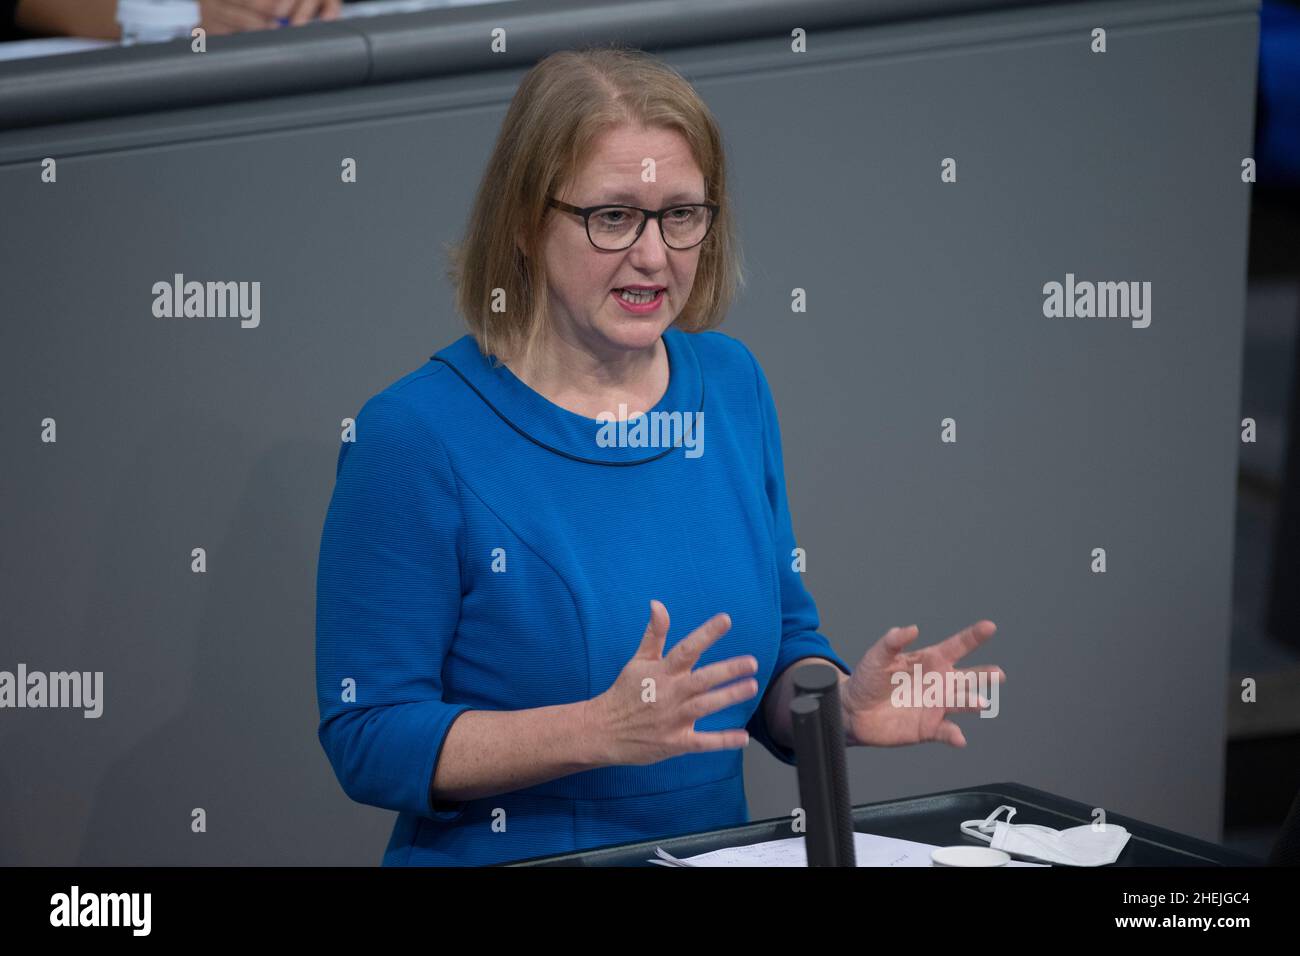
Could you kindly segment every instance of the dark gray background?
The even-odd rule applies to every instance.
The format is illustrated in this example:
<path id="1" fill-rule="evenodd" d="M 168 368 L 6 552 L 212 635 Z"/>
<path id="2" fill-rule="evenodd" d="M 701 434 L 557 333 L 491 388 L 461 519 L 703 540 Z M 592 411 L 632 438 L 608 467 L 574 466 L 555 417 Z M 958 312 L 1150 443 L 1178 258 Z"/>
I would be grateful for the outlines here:
<path id="1" fill-rule="evenodd" d="M 1250 147 L 1258 21 L 1252 1 L 1068 4 L 812 32 L 806 56 L 790 54 L 788 33 L 657 50 L 692 81 L 723 124 L 750 284 L 721 329 L 747 342 L 765 367 L 780 409 L 792 514 L 825 633 L 851 664 L 890 626 L 917 623 L 927 645 L 982 617 L 996 621 L 999 634 L 967 663 L 1000 663 L 1009 675 L 998 718 L 959 717 L 971 743 L 850 752 L 854 803 L 1009 779 L 1204 838 L 1219 839 L 1248 196 L 1238 170 Z M 347 800 L 318 743 L 314 685 L 314 584 L 321 523 L 332 490 L 340 419 L 465 330 L 452 308 L 441 245 L 458 237 L 506 106 L 527 66 L 483 59 L 480 68 L 426 79 L 6 131 L 0 137 L 3 416 L 0 669 L 105 671 L 104 717 L 65 710 L 0 710 L 0 864 L 377 864 L 394 814 Z M 177 271 L 192 279 L 262 281 L 262 326 L 243 330 L 236 319 L 154 319 L 150 287 Z M 1070 271 L 1080 279 L 1151 281 L 1154 319 L 1146 330 L 1119 319 L 1045 319 L 1041 287 Z M 753 818 L 785 814 L 799 802 L 794 771 L 751 747 L 746 784 Z M 59 157 L 58 185 L 39 182 L 39 158 Z M 339 183 L 341 157 L 358 158 L 359 183 Z M 1109 52 L 1091 54 L 1088 32 L 1107 26 Z M 959 183 L 939 183 L 939 161 L 958 159 Z M 789 312 L 791 288 L 808 290 L 809 313 Z M 940 420 L 957 418 L 958 444 L 939 442 Z M 43 417 L 58 419 L 58 444 L 39 442 Z M 191 548 L 207 548 L 208 573 L 190 573 Z M 1090 572 L 1092 548 L 1107 549 L 1108 574 Z M 190 832 L 192 808 L 208 811 L 208 833 Z M 605 39 L 597 21 L 572 43 Z"/>

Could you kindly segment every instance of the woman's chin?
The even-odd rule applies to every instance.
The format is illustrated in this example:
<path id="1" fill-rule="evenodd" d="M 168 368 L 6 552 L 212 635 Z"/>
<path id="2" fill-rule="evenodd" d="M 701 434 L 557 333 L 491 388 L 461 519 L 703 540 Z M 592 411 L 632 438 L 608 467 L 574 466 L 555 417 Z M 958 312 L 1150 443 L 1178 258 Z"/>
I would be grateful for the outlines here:
<path id="1" fill-rule="evenodd" d="M 623 349 L 631 351 L 648 349 L 653 347 L 662 334 L 667 323 L 649 321 L 632 317 L 631 321 L 621 321 L 604 327 L 603 332 L 607 341 Z"/>

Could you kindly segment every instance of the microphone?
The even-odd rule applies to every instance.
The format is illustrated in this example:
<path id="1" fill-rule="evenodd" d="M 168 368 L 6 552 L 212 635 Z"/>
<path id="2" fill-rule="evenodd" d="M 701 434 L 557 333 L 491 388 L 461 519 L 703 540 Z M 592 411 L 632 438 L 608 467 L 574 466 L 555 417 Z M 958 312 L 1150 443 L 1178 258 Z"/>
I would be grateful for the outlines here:
<path id="1" fill-rule="evenodd" d="M 797 668 L 793 676 L 795 696 L 791 709 L 800 797 L 807 823 L 805 838 L 808 866 L 856 866 L 852 813 L 847 778 L 846 751 L 839 694 L 839 671 L 831 665 L 811 664 Z"/>

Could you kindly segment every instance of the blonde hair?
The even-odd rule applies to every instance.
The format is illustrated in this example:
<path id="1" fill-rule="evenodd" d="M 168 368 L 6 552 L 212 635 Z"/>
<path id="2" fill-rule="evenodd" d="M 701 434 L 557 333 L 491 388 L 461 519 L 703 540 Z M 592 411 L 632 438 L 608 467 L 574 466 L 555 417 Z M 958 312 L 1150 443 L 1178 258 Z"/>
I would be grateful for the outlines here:
<path id="1" fill-rule="evenodd" d="M 547 200 L 573 181 L 586 162 L 595 140 L 607 131 L 629 124 L 680 132 L 704 176 L 705 199 L 722 207 L 702 246 L 692 290 L 673 325 L 686 332 L 704 331 L 720 325 L 735 295 L 745 282 L 739 246 L 727 197 L 725 158 L 720 130 L 709 109 L 690 84 L 671 67 L 643 51 L 612 45 L 552 53 L 528 71 L 513 97 L 475 197 L 463 242 L 447 247 L 456 305 L 484 354 L 505 357 L 527 352 L 548 321 L 547 278 L 540 242 L 548 209 Z M 493 289 L 504 290 L 505 312 L 492 312 Z M 530 254 L 521 253 L 516 237 Z"/>

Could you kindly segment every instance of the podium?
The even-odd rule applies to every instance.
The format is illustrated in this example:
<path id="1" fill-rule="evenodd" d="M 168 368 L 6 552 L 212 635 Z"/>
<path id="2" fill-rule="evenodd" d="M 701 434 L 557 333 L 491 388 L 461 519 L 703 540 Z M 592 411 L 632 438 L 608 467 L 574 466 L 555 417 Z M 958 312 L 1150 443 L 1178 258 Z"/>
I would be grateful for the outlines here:
<path id="1" fill-rule="evenodd" d="M 986 817 L 1002 803 L 1017 807 L 1015 822 L 1039 824 L 1059 829 L 1092 823 L 1092 806 L 1009 781 L 855 806 L 852 813 L 854 830 L 930 844 L 988 846 L 960 832 L 961 821 Z M 793 832 L 791 818 L 778 817 L 705 832 L 610 846 L 501 864 L 508 866 L 649 866 L 657 846 L 680 859 L 719 849 L 804 835 Z M 1106 821 L 1124 826 L 1132 835 L 1116 862 L 1106 867 L 1179 866 L 1259 866 L 1263 861 L 1214 844 L 1108 811 Z"/>

